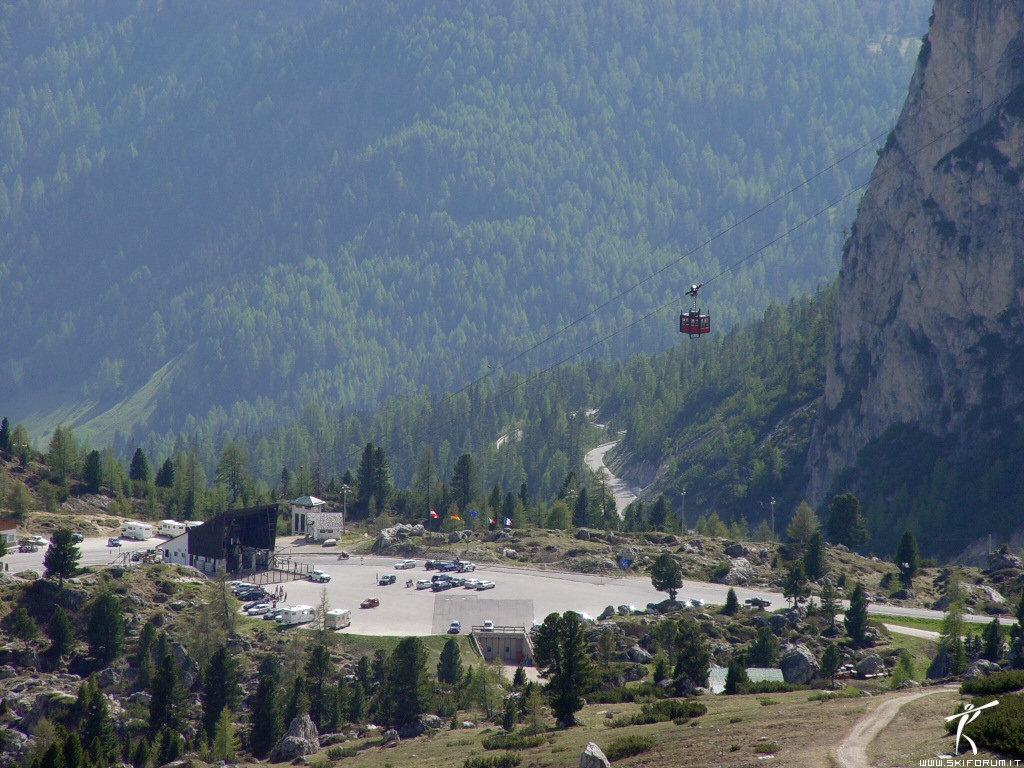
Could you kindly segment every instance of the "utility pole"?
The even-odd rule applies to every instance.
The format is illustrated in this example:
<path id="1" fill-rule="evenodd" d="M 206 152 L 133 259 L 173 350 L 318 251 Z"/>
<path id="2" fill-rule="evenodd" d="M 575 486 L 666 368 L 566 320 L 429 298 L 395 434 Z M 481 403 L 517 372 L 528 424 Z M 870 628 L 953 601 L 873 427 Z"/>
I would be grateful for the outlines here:
<path id="1" fill-rule="evenodd" d="M 775 541 L 775 517 L 774 512 L 776 500 L 773 495 L 770 500 L 771 512 L 771 528 L 772 540 Z"/>
<path id="2" fill-rule="evenodd" d="M 681 510 L 680 523 L 680 531 L 681 535 L 685 535 L 685 506 L 686 488 L 684 487 L 681 492 L 682 496 Z"/>
<path id="3" fill-rule="evenodd" d="M 342 531 L 343 536 L 346 532 L 347 506 L 347 494 L 351 487 L 347 484 L 342 484 L 341 488 L 343 495 L 343 508 Z"/>

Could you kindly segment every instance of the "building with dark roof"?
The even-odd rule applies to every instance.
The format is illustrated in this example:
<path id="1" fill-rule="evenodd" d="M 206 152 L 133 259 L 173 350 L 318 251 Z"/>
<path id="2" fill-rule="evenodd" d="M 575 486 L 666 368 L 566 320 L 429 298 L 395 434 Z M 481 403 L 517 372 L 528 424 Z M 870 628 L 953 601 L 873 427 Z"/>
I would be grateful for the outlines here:
<path id="1" fill-rule="evenodd" d="M 269 569 L 276 544 L 276 529 L 279 510 L 276 504 L 240 509 L 228 510 L 172 539 L 159 545 L 164 563 L 188 565 L 206 573 L 214 573 L 221 569 L 230 574 L 247 573 Z"/>

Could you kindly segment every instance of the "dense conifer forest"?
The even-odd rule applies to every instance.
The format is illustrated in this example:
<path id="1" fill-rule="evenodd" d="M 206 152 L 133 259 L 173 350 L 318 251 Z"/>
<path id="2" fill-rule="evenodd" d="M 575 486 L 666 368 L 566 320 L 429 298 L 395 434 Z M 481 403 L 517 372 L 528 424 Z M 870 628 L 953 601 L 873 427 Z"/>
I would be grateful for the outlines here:
<path id="1" fill-rule="evenodd" d="M 607 373 L 633 352 L 655 353 L 679 342 L 673 324 L 686 284 L 714 276 L 861 184 L 902 99 L 928 11 L 924 0 L 895 4 L 862 1 L 651 3 L 363 3 L 139 5 L 46 1 L 0 3 L 0 301 L 6 312 L 0 345 L 0 382 L 8 414 L 45 440 L 58 423 L 73 425 L 81 437 L 127 454 L 141 444 L 160 457 L 193 444 L 214 455 L 232 434 L 250 440 L 261 478 L 280 472 L 281 451 L 260 449 L 258 437 L 298 420 L 315 436 L 319 418 L 335 424 L 396 394 L 410 407 L 497 371 L 526 380 L 557 360 L 598 358 L 592 369 Z M 720 279 L 706 295 L 720 330 L 831 281 L 855 195 Z M 501 421 L 470 400 L 484 384 L 453 397 L 451 411 L 429 429 L 456 454 Z M 529 476 L 538 490 L 558 486 L 570 464 L 568 443 L 530 455 L 551 468 L 503 467 L 509 478 Z M 418 417 L 396 412 L 387 428 L 412 453 L 419 438 L 401 433 Z M 792 188 L 792 195 L 703 248 L 699 245 Z M 634 451 L 651 452 L 652 444 L 636 430 Z M 345 434 L 340 445 L 360 445 L 365 435 Z M 312 449 L 293 444 L 289 460 Z"/>

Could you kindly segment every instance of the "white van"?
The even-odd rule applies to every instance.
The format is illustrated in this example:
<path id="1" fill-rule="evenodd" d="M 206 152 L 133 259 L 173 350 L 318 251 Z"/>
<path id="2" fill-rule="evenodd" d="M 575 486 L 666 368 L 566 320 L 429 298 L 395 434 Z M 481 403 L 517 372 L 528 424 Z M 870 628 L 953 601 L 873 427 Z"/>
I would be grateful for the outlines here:
<path id="1" fill-rule="evenodd" d="M 315 609 L 309 605 L 295 605 L 293 606 L 285 606 L 281 611 L 277 618 L 277 622 L 282 625 L 294 625 L 312 622 L 315 618 Z"/>
<path id="2" fill-rule="evenodd" d="M 187 529 L 186 524 L 173 520 L 161 520 L 158 527 L 157 533 L 161 536 L 166 536 L 170 538 L 174 538 L 184 533 Z"/>
<path id="3" fill-rule="evenodd" d="M 333 609 L 326 612 L 326 629 L 344 629 L 351 625 L 351 614 L 350 610 L 344 609 Z"/>
<path id="4" fill-rule="evenodd" d="M 130 521 L 123 524 L 120 533 L 121 538 L 129 538 L 142 541 L 149 539 L 153 536 L 153 526 L 149 524 L 134 521 Z"/>
<path id="5" fill-rule="evenodd" d="M 331 575 L 318 569 L 314 569 L 309 574 L 308 579 L 313 582 L 325 583 L 331 581 Z"/>

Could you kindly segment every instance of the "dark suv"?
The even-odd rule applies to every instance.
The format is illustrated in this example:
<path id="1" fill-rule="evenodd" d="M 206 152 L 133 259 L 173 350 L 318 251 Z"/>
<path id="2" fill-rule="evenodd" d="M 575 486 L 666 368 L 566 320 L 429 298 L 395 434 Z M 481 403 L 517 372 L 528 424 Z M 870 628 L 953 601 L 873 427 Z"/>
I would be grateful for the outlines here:
<path id="1" fill-rule="evenodd" d="M 396 583 L 396 576 L 393 574 L 388 574 L 383 576 L 379 580 L 379 585 L 388 585 Z"/>

